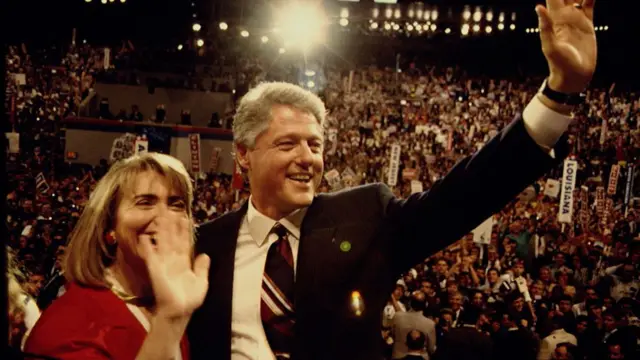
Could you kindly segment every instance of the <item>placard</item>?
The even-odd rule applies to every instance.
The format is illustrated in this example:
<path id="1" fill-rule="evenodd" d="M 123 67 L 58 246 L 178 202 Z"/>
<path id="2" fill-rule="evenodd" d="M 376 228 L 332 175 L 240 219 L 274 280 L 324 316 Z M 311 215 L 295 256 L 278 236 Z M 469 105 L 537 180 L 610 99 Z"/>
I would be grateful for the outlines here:
<path id="1" fill-rule="evenodd" d="M 546 183 L 545 188 L 544 195 L 554 198 L 557 198 L 559 194 L 560 190 L 560 183 L 558 180 L 554 179 L 548 179 Z"/>
<path id="2" fill-rule="evenodd" d="M 401 148 L 399 144 L 392 144 L 391 148 L 387 178 L 387 184 L 390 186 L 397 186 L 397 181 L 399 169 Z"/>
<path id="3" fill-rule="evenodd" d="M 191 171 L 194 175 L 200 173 L 201 166 L 200 161 L 200 134 L 196 133 L 191 133 L 189 135 L 190 155 L 190 159 Z"/>
<path id="4" fill-rule="evenodd" d="M 564 223 L 570 224 L 572 222 L 572 218 L 574 205 L 574 193 L 577 174 L 578 165 L 577 161 L 568 159 L 564 163 L 560 203 L 558 215 L 558 221 Z"/>
<path id="5" fill-rule="evenodd" d="M 611 171 L 610 173 L 607 191 L 607 194 L 611 195 L 615 195 L 616 194 L 618 181 L 620 170 L 620 166 L 616 164 L 617 165 L 612 165 Z"/>
<path id="6" fill-rule="evenodd" d="M 411 183 L 411 194 L 420 193 L 424 191 L 422 182 L 417 180 L 412 180 Z"/>

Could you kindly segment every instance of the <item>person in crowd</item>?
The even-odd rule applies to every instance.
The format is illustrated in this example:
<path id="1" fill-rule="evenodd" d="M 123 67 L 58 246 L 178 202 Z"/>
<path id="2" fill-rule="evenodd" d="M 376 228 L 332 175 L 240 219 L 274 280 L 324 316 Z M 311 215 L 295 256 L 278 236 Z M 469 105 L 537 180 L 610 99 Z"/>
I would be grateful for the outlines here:
<path id="1" fill-rule="evenodd" d="M 180 161 L 170 156 L 156 153 L 148 153 L 117 162 L 100 181 L 80 217 L 70 240 L 63 269 L 68 283 L 67 291 L 44 312 L 29 336 L 24 350 L 30 353 L 66 359 L 126 359 L 188 359 L 190 355 L 184 332 L 191 314 L 204 301 L 208 280 L 209 258 L 203 254 L 193 259 L 194 236 L 192 218 L 193 189 L 189 175 Z"/>
<path id="2" fill-rule="evenodd" d="M 410 305 L 410 310 L 406 312 L 397 313 L 393 320 L 393 325 L 394 343 L 392 359 L 401 359 L 408 355 L 411 350 L 408 345 L 404 340 L 408 338 L 407 335 L 413 330 L 417 330 L 423 333 L 426 350 L 423 357 L 428 360 L 434 353 L 436 349 L 436 325 L 434 321 L 424 316 L 426 297 L 421 291 L 414 291 L 411 296 Z"/>
<path id="3" fill-rule="evenodd" d="M 541 340 L 540 347 L 537 357 L 538 360 L 548 360 L 553 359 L 553 355 L 558 345 L 568 343 L 577 346 L 578 342 L 576 336 L 566 331 L 567 326 L 566 324 L 567 320 L 562 316 L 554 316 L 551 321 L 553 330 L 550 335 Z"/>
<path id="4" fill-rule="evenodd" d="M 463 313 L 460 319 L 461 326 L 450 331 L 444 336 L 434 358 L 440 360 L 488 360 L 493 359 L 493 344 L 489 335 L 484 332 L 489 324 L 489 321 L 484 311 L 473 308 L 468 310 Z"/>
<path id="5" fill-rule="evenodd" d="M 495 360 L 503 360 L 512 359 L 517 356 L 519 359 L 532 360 L 536 359 L 539 347 L 538 341 L 534 333 L 525 327 L 518 325 L 520 321 L 518 314 L 506 312 L 502 315 L 502 328 L 495 338 L 493 352 Z"/>
<path id="6" fill-rule="evenodd" d="M 407 333 L 405 341 L 407 346 L 408 351 L 406 356 L 402 357 L 401 360 L 422 360 L 426 358 L 425 348 L 426 338 L 425 334 L 418 330 L 412 330 Z"/>
<path id="7" fill-rule="evenodd" d="M 12 250 L 7 249 L 7 273 L 6 273 L 8 289 L 7 293 L 8 297 L 9 333 L 9 343 L 15 348 L 22 349 L 33 327 L 40 317 L 40 311 L 35 303 L 34 299 L 23 289 L 17 279 L 20 272 L 16 267 Z"/>

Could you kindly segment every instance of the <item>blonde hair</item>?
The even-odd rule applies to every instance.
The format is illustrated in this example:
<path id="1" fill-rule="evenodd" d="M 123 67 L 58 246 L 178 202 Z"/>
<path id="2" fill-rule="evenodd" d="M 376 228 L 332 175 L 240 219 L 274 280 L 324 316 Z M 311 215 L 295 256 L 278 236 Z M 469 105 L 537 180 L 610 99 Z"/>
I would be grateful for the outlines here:
<path id="1" fill-rule="evenodd" d="M 190 177 L 183 164 L 176 158 L 158 153 L 147 153 L 142 155 L 137 155 L 121 161 L 114 164 L 107 173 L 98 183 L 90 197 L 70 237 L 63 263 L 64 275 L 67 281 L 74 282 L 87 286 L 100 287 L 107 286 L 104 281 L 105 269 L 113 263 L 113 250 L 105 241 L 105 234 L 114 228 L 118 206 L 123 198 L 124 192 L 134 186 L 137 175 L 151 170 L 163 177 L 167 182 L 169 188 L 175 190 L 184 200 L 188 217 L 192 222 L 193 187 Z M 195 234 L 192 230 L 191 237 L 195 242 Z"/>
<path id="2" fill-rule="evenodd" d="M 9 314 L 16 314 L 24 311 L 25 309 L 24 303 L 21 299 L 21 296 L 25 294 L 24 290 L 17 279 L 21 274 L 14 259 L 13 250 L 7 247 L 6 251 L 7 261 L 7 269 L 6 273 L 7 279 L 7 292 L 8 298 Z"/>
<path id="3" fill-rule="evenodd" d="M 233 128 L 234 143 L 243 145 L 249 148 L 253 148 L 258 135 L 267 129 L 272 118 L 271 112 L 274 105 L 286 105 L 291 106 L 299 110 L 311 113 L 316 119 L 321 126 L 324 124 L 326 113 L 325 105 L 317 95 L 296 85 L 282 82 L 263 82 L 251 90 L 242 97 L 234 117 Z"/>

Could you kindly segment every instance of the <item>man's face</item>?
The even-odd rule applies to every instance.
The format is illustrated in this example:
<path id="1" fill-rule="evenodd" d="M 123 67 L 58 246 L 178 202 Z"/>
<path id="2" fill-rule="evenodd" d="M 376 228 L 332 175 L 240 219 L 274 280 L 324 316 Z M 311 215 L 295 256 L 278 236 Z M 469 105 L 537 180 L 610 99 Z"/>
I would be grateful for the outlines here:
<path id="1" fill-rule="evenodd" d="M 446 261 L 442 260 L 441 260 L 437 262 L 436 268 L 437 272 L 441 275 L 445 275 L 448 270 L 448 266 Z"/>
<path id="2" fill-rule="evenodd" d="M 461 308 L 462 302 L 462 297 L 459 295 L 452 295 L 450 299 L 450 305 L 452 310 L 456 311 Z"/>
<path id="3" fill-rule="evenodd" d="M 609 348 L 609 359 L 614 360 L 624 359 L 624 354 L 622 353 L 621 346 L 616 344 L 617 345 L 610 345 Z"/>
<path id="4" fill-rule="evenodd" d="M 578 333 L 583 333 L 587 330 L 588 326 L 588 325 L 587 321 L 581 321 L 576 324 L 576 329 Z"/>
<path id="5" fill-rule="evenodd" d="M 570 312 L 571 310 L 572 305 L 570 301 L 568 300 L 561 300 L 559 304 L 559 308 L 561 312 L 566 313 Z"/>
<path id="6" fill-rule="evenodd" d="M 35 297 L 37 297 L 44 283 L 44 276 L 40 274 L 34 274 L 29 277 L 29 278 L 27 286 L 27 290 L 29 294 Z"/>
<path id="7" fill-rule="evenodd" d="M 482 307 L 484 304 L 484 299 L 482 294 L 480 293 L 475 293 L 473 296 L 472 300 L 472 304 L 478 307 Z"/>
<path id="8" fill-rule="evenodd" d="M 521 276 L 524 272 L 524 265 L 521 263 L 516 263 L 513 267 L 513 272 L 515 277 L 517 277 Z"/>
<path id="9" fill-rule="evenodd" d="M 421 286 L 421 291 L 422 291 L 426 294 L 431 294 L 433 291 L 433 286 L 431 282 L 427 281 L 422 281 Z"/>
<path id="10" fill-rule="evenodd" d="M 513 301 L 513 306 L 516 311 L 520 312 L 522 311 L 524 306 L 524 302 L 523 298 L 517 298 L 517 299 Z"/>
<path id="11" fill-rule="evenodd" d="M 240 145 L 238 147 L 238 160 L 241 166 L 248 171 L 254 205 L 269 216 L 281 218 L 298 209 L 310 205 L 322 178 L 324 168 L 323 159 L 323 134 L 322 129 L 313 115 L 288 106 L 277 105 L 272 108 L 272 119 L 267 130 L 258 135 L 254 148 L 248 149 Z"/>
<path id="12" fill-rule="evenodd" d="M 604 325 L 606 331 L 612 331 L 616 326 L 616 322 L 613 316 L 608 315 L 603 317 L 603 321 Z"/>
<path id="13" fill-rule="evenodd" d="M 569 353 L 566 347 L 567 346 L 557 346 L 554 352 L 554 359 L 557 360 L 568 360 L 569 358 Z"/>

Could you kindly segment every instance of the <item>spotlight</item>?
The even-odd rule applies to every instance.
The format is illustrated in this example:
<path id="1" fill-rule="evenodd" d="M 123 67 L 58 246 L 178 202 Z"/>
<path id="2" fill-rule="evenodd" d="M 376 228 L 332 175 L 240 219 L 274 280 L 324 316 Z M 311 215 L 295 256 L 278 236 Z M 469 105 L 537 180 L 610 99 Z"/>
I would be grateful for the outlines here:
<path id="1" fill-rule="evenodd" d="M 446 28 L 444 32 L 446 33 L 444 34 L 450 34 L 451 33 L 451 29 L 450 28 Z"/>
<path id="2" fill-rule="evenodd" d="M 408 17 L 412 19 L 413 18 L 415 17 L 415 12 L 413 8 L 410 8 L 408 11 Z"/>
<path id="3" fill-rule="evenodd" d="M 315 87 L 315 83 L 314 82 L 310 80 L 311 81 L 308 81 L 306 85 L 307 85 L 308 88 L 313 88 Z"/>
<path id="4" fill-rule="evenodd" d="M 504 12 L 500 12 L 498 20 L 500 21 L 498 22 L 504 22 L 505 18 L 505 14 Z"/>
<path id="5" fill-rule="evenodd" d="M 372 22 L 370 25 L 371 29 L 375 29 L 374 30 L 378 28 L 378 23 L 376 22 Z"/>
<path id="6" fill-rule="evenodd" d="M 349 12 L 348 8 L 342 8 L 340 12 L 340 17 L 343 18 L 348 18 L 349 16 Z"/>
<path id="7" fill-rule="evenodd" d="M 391 25 L 387 22 L 384 23 L 384 28 L 385 30 L 389 30 L 391 29 Z"/>
<path id="8" fill-rule="evenodd" d="M 415 29 L 418 31 L 422 31 L 422 26 L 420 24 L 416 24 L 418 25 L 415 25 Z"/>
<path id="9" fill-rule="evenodd" d="M 468 24 L 464 24 L 461 28 L 461 33 L 464 37 L 465 36 L 469 34 L 469 26 Z"/>
<path id="10" fill-rule="evenodd" d="M 401 17 L 401 11 L 398 7 L 396 10 L 395 8 L 394 14 L 394 18 L 396 19 L 400 19 Z"/>
<path id="11" fill-rule="evenodd" d="M 393 27 L 394 30 L 398 31 L 400 28 L 401 27 L 397 24 L 394 24 Z"/>
<path id="12" fill-rule="evenodd" d="M 109 0 L 109 2 L 113 3 L 115 0 Z"/>
<path id="13" fill-rule="evenodd" d="M 437 26 L 434 22 L 430 27 L 431 31 L 435 32 L 437 30 Z"/>
<path id="14" fill-rule="evenodd" d="M 514 22 L 516 21 L 516 13 L 514 12 L 512 12 L 511 17 L 511 21 Z"/>
<path id="15" fill-rule="evenodd" d="M 480 30 L 480 25 L 476 24 L 474 25 L 473 26 L 473 32 L 479 32 Z"/>
<path id="16" fill-rule="evenodd" d="M 198 47 L 202 47 L 204 44 L 204 40 L 200 39 L 199 38 L 196 42 L 196 44 Z"/>
<path id="17" fill-rule="evenodd" d="M 432 21 L 436 21 L 438 18 L 439 14 L 437 9 L 433 9 L 435 10 L 432 10 L 431 15 L 431 19 Z"/>
<path id="18" fill-rule="evenodd" d="M 431 16 L 431 11 L 429 10 L 425 10 L 423 14 L 424 21 L 425 19 L 426 21 L 430 20 Z"/>
<path id="19" fill-rule="evenodd" d="M 225 22 L 220 22 L 219 24 L 219 28 L 224 31 L 228 29 L 228 24 Z"/>
<path id="20" fill-rule="evenodd" d="M 490 9 L 486 14 L 486 20 L 489 22 L 493 21 L 494 15 L 492 11 Z"/>
<path id="21" fill-rule="evenodd" d="M 413 29 L 413 25 L 409 24 L 406 26 L 408 32 L 409 31 L 413 31 L 414 27 Z"/>
<path id="22" fill-rule="evenodd" d="M 374 18 L 378 18 L 380 11 L 378 7 L 374 7 L 372 11 L 372 17 Z"/>
<path id="23" fill-rule="evenodd" d="M 180 43 L 177 47 L 177 48 L 179 51 L 183 49 L 183 45 L 181 44 Z"/>
<path id="24" fill-rule="evenodd" d="M 604 30 L 607 31 L 609 30 L 609 27 L 608 26 L 604 26 Z"/>
<path id="25" fill-rule="evenodd" d="M 101 0 L 102 5 L 103 4 L 107 4 L 108 1 L 106 0 Z"/>
<path id="26" fill-rule="evenodd" d="M 491 26 L 486 26 L 485 28 L 485 32 L 489 34 L 492 33 L 493 30 Z"/>
<path id="27" fill-rule="evenodd" d="M 516 29 L 516 25 L 515 24 L 511 24 L 510 26 L 510 30 L 512 30 L 512 31 Z"/>
<path id="28" fill-rule="evenodd" d="M 471 10 L 470 12 L 468 5 L 464 10 L 462 14 L 463 19 L 466 21 L 468 21 L 471 17 Z"/>
<path id="29" fill-rule="evenodd" d="M 475 11 L 473 15 L 473 20 L 476 22 L 480 22 L 482 18 L 482 14 L 483 15 L 480 9 L 480 7 L 476 7 Z"/>
<path id="30" fill-rule="evenodd" d="M 504 30 L 504 23 L 499 23 L 497 27 L 499 31 L 500 29 L 500 31 Z"/>
<path id="31" fill-rule="evenodd" d="M 240 33 L 241 36 L 247 38 L 245 37 L 249 37 L 250 34 L 249 33 L 247 30 L 242 30 Z"/>
<path id="32" fill-rule="evenodd" d="M 267 43 L 269 40 L 270 39 L 266 36 L 262 36 L 261 39 L 262 43 Z"/>
<path id="33" fill-rule="evenodd" d="M 526 30 L 526 33 L 530 33 L 530 29 L 528 27 Z"/>
<path id="34" fill-rule="evenodd" d="M 286 51 L 284 48 L 280 48 L 279 51 L 280 54 L 284 54 Z"/>
<path id="35" fill-rule="evenodd" d="M 85 2 L 89 3 L 93 0 L 85 0 Z"/>
<path id="36" fill-rule="evenodd" d="M 306 70 L 305 73 L 305 75 L 310 77 L 315 75 L 316 74 L 314 70 Z"/>
<path id="37" fill-rule="evenodd" d="M 199 32 L 201 29 L 201 25 L 198 23 L 194 23 L 192 26 L 193 31 L 195 32 Z"/>
<path id="38" fill-rule="evenodd" d="M 125 0 L 120 0 L 121 3 L 125 3 L 127 1 Z"/>
<path id="39" fill-rule="evenodd" d="M 385 18 L 391 18 L 393 14 L 393 9 L 392 11 L 391 7 L 387 7 L 385 10 Z"/>
<path id="40" fill-rule="evenodd" d="M 416 16 L 419 20 L 420 19 L 423 17 L 423 12 L 424 12 L 422 8 L 420 6 L 416 11 Z"/>
<path id="41" fill-rule="evenodd" d="M 341 18 L 339 21 L 339 24 L 344 27 L 345 27 L 349 24 L 349 20 L 345 18 Z"/>

